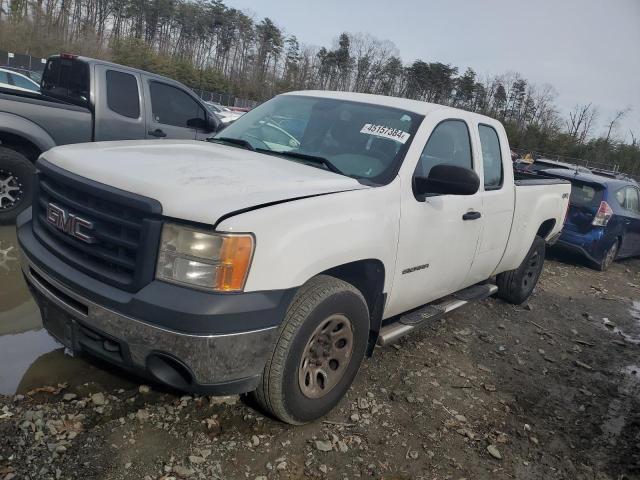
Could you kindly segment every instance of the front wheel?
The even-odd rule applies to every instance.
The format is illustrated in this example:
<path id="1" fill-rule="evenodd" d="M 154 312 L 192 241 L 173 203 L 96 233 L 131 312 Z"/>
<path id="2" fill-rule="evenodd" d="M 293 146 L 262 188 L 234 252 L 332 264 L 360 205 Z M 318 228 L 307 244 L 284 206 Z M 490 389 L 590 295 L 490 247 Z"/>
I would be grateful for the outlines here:
<path id="1" fill-rule="evenodd" d="M 14 223 L 17 216 L 30 205 L 33 179 L 33 175 L 35 170 L 33 165 L 28 158 L 20 153 L 9 148 L 0 146 L 0 225 Z"/>
<path id="2" fill-rule="evenodd" d="M 497 296 L 510 303 L 518 305 L 526 301 L 533 292 L 543 269 L 545 257 L 545 240 L 539 236 L 536 236 L 531 247 L 522 263 L 517 269 L 501 273 L 497 277 L 497 281 L 498 291 Z"/>
<path id="3" fill-rule="evenodd" d="M 270 414 L 284 422 L 292 424 L 303 424 L 322 417 L 338 404 L 353 382 L 366 351 L 369 332 L 369 314 L 367 304 L 360 291 L 350 284 L 330 276 L 320 275 L 313 278 L 300 288 L 288 309 L 280 329 L 280 334 L 272 354 L 265 367 L 262 380 L 254 396 L 260 406 Z"/>

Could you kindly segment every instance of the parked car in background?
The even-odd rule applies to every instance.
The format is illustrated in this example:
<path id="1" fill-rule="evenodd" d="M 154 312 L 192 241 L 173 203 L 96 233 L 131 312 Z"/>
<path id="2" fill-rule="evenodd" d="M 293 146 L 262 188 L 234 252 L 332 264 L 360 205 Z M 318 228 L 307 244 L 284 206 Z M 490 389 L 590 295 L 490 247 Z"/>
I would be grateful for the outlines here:
<path id="1" fill-rule="evenodd" d="M 534 173 L 541 170 L 552 169 L 560 169 L 571 170 L 586 173 L 591 173 L 588 168 L 569 163 L 541 158 L 533 161 L 533 162 L 522 159 L 515 160 L 513 164 L 515 170 L 526 173 Z"/>
<path id="2" fill-rule="evenodd" d="M 180 139 L 203 140 L 213 135 L 221 125 L 220 121 L 190 89 L 178 82 L 159 75 L 99 60 L 71 55 L 52 56 L 46 64 L 41 86 L 41 94 L 31 91 L 0 87 L 0 224 L 13 222 L 19 213 L 29 206 L 31 200 L 34 164 L 40 154 L 57 145 L 98 141 L 134 139 Z"/>
<path id="3" fill-rule="evenodd" d="M 40 85 L 26 76 L 9 69 L 4 68 L 0 68 L 0 87 L 14 90 L 30 92 L 40 92 Z"/>
<path id="4" fill-rule="evenodd" d="M 602 271 L 607 269 L 615 259 L 640 255 L 640 190 L 637 183 L 630 179 L 610 178 L 590 173 L 574 172 L 563 169 L 553 169 L 541 171 L 542 175 L 569 180 L 572 184 L 570 203 L 562 234 L 557 243 L 559 247 L 579 252 L 586 257 L 595 268 Z"/>
<path id="5" fill-rule="evenodd" d="M 218 103 L 212 102 L 205 102 L 211 111 L 225 124 L 231 123 L 241 117 L 245 113 L 243 112 L 234 111 L 227 107 L 225 107 Z"/>

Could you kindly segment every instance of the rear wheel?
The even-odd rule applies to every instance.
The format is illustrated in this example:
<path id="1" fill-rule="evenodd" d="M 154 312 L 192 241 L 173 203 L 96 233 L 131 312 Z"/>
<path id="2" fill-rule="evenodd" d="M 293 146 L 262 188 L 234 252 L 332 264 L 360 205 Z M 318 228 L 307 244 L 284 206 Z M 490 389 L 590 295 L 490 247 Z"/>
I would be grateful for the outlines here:
<path id="1" fill-rule="evenodd" d="M 9 148 L 0 146 L 0 224 L 7 224 L 14 223 L 17 216 L 31 204 L 33 177 L 35 169 L 30 160 L 22 154 Z"/>
<path id="2" fill-rule="evenodd" d="M 615 260 L 617 256 L 619 248 L 619 243 L 616 238 L 610 246 L 606 251 L 600 263 L 596 263 L 595 266 L 599 271 L 604 271 L 608 269 Z"/>
<path id="3" fill-rule="evenodd" d="M 329 276 L 321 275 L 313 278 L 300 288 L 286 314 L 272 356 L 266 364 L 261 383 L 253 395 L 261 407 L 270 414 L 285 422 L 292 424 L 302 424 L 318 419 L 330 411 L 342 398 L 353 382 L 366 351 L 369 331 L 369 315 L 366 302 L 359 290 L 344 281 Z"/>
<path id="4" fill-rule="evenodd" d="M 497 277 L 497 281 L 498 291 L 497 296 L 513 304 L 521 304 L 528 299 L 533 292 L 543 269 L 545 257 L 545 242 L 543 238 L 536 236 L 530 249 L 522 263 L 517 269 L 501 273 Z"/>

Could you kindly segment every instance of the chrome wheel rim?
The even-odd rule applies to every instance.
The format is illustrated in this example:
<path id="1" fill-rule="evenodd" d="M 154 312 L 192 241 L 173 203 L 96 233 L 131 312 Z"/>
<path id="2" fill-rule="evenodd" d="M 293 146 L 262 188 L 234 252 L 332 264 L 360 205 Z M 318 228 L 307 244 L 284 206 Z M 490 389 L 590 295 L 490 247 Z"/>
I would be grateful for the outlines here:
<path id="1" fill-rule="evenodd" d="M 19 202 L 23 194 L 22 185 L 20 182 L 19 177 L 10 171 L 0 170 L 0 210 L 12 208 L 14 206 Z"/>
<path id="2" fill-rule="evenodd" d="M 299 386 L 304 396 L 314 399 L 320 398 L 328 394 L 339 382 L 343 377 L 350 362 L 353 350 L 354 336 L 351 321 L 345 316 L 341 314 L 334 314 L 323 320 L 311 335 L 307 342 L 299 365 L 298 374 Z"/>

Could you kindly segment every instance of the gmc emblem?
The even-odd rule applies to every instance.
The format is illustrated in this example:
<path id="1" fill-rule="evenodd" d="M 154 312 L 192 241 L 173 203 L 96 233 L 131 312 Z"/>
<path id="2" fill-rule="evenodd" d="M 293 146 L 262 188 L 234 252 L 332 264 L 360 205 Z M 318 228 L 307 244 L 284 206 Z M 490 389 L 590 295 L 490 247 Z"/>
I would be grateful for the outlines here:
<path id="1" fill-rule="evenodd" d="M 46 216 L 47 222 L 63 232 L 77 239 L 87 243 L 95 243 L 97 239 L 86 232 L 93 230 L 94 226 L 92 222 L 67 212 L 62 208 L 52 203 L 48 203 L 47 207 Z"/>

